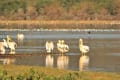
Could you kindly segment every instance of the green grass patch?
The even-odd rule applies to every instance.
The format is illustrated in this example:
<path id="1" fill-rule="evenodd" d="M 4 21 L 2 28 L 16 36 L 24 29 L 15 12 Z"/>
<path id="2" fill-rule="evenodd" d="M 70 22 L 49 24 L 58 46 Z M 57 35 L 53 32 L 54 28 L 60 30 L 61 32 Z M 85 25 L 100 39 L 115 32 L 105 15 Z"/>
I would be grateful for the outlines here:
<path id="1" fill-rule="evenodd" d="M 0 80 L 119 80 L 120 78 L 120 77 L 119 73 L 105 72 L 87 72 L 73 71 L 63 70 L 51 68 L 48 68 L 36 66 L 24 66 L 8 65 L 0 65 Z"/>

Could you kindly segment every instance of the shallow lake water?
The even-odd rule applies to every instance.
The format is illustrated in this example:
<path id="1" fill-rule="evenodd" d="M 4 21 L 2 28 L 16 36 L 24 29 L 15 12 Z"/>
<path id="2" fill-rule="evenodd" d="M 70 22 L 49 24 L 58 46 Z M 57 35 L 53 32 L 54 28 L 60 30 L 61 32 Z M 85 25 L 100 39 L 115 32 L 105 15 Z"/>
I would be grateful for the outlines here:
<path id="1" fill-rule="evenodd" d="M 47 67 L 51 67 L 55 68 L 71 70 L 80 71 L 84 70 L 89 71 L 108 71 L 119 72 L 120 70 L 120 31 L 118 30 L 67 30 L 60 30 L 62 31 L 54 30 L 0 30 L 0 40 L 2 41 L 3 38 L 6 38 L 6 35 L 11 35 L 12 39 L 13 40 L 18 44 L 16 49 L 15 54 L 20 54 L 21 56 L 13 57 L 0 57 L 0 64 L 6 65 L 6 64 L 25 65 L 40 66 Z M 58 40 L 65 40 L 65 43 L 69 45 L 69 52 L 65 53 L 62 56 L 61 54 L 57 49 L 56 42 L 57 44 Z M 79 49 L 79 39 L 81 38 L 83 39 L 83 43 L 84 45 L 88 45 L 90 47 L 90 51 L 85 55 L 81 55 L 81 53 Z M 53 51 L 51 54 L 46 54 L 45 43 L 47 41 L 53 41 L 55 46 L 54 50 Z M 19 32 L 20 33 L 24 34 L 25 37 L 24 40 L 20 41 L 18 41 L 16 36 Z M 23 54 L 38 54 L 38 55 L 24 56 L 22 56 Z M 6 54 L 10 53 L 8 49 L 6 49 Z"/>

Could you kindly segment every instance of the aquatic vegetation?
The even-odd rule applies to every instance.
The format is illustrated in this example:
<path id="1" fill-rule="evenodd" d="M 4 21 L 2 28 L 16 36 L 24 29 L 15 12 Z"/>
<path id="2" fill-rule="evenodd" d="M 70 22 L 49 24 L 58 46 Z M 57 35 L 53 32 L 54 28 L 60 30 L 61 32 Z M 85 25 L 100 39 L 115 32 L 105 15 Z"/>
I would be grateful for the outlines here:
<path id="1" fill-rule="evenodd" d="M 46 68 L 38 67 L 22 66 L 12 66 L 8 65 L 10 66 L 5 66 L 5 68 L 2 67 L 4 66 L 0 66 L 1 70 L 0 68 L 0 80 L 101 80 L 99 79 L 106 80 L 119 80 L 120 78 L 120 77 L 119 73 L 115 73 L 99 72 L 84 72 L 70 71 L 66 71 L 58 69 Z M 16 73 L 18 74 L 14 74 L 14 72 Z"/>

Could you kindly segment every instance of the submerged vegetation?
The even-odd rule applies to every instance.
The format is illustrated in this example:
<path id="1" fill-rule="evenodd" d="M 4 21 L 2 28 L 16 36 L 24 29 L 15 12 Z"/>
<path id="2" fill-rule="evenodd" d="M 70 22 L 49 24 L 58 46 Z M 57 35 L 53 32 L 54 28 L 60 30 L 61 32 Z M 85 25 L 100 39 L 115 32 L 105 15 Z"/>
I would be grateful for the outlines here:
<path id="1" fill-rule="evenodd" d="M 3 65 L 5 66 L 0 65 L 0 79 L 3 80 L 119 80 L 120 78 L 120 77 L 119 73 L 98 72 L 85 72 L 73 71 L 69 71 L 56 69 L 48 68 L 38 67 L 32 66 L 34 67 L 28 66 L 23 66 L 7 65 Z"/>
<path id="2" fill-rule="evenodd" d="M 0 19 L 3 20 L 120 20 L 120 5 L 120 0 L 0 0 Z"/>

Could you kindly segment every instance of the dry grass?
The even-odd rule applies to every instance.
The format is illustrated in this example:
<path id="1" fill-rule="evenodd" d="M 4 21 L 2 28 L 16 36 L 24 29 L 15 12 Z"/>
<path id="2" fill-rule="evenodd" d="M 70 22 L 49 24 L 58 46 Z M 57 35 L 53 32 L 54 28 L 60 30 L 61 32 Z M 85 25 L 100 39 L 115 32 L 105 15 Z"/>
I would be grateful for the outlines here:
<path id="1" fill-rule="evenodd" d="M 75 21 L 72 20 L 68 21 L 64 20 L 60 21 L 61 20 L 51 21 L 53 20 L 49 21 L 45 21 L 39 20 L 41 21 L 31 20 L 26 20 L 28 21 L 22 20 L 19 20 L 15 21 L 0 21 L 1 28 L 9 28 L 7 29 L 12 28 L 20 29 L 18 28 L 22 29 L 26 28 L 27 29 L 35 29 L 33 28 L 37 29 L 41 28 L 46 29 L 120 29 L 120 21 L 96 21 L 98 20 L 92 21 L 77 21 L 73 20 Z"/>
<path id="2" fill-rule="evenodd" d="M 13 24 L 17 24 L 24 25 L 25 24 L 30 25 L 34 24 L 33 25 L 37 24 L 35 25 L 48 24 L 67 24 L 65 25 L 70 24 L 120 24 L 120 21 L 102 21 L 94 20 L 88 21 L 90 20 L 86 21 L 82 21 L 70 20 L 66 21 L 68 20 L 56 20 L 54 21 L 50 20 L 52 21 L 48 21 L 40 20 L 41 21 L 35 20 L 17 20 L 15 21 L 0 21 L 0 24 L 5 24 L 6 25 Z"/>

